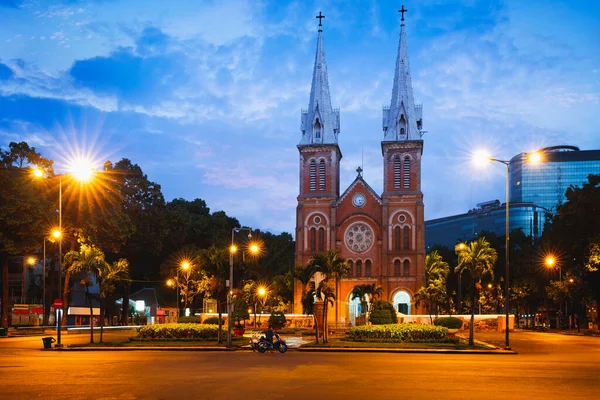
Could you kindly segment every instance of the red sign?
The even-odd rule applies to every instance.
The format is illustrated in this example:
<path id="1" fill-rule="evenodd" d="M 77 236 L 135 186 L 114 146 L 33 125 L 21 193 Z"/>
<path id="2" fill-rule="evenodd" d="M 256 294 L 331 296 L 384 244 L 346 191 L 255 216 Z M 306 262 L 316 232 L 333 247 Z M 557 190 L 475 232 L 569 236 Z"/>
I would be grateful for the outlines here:
<path id="1" fill-rule="evenodd" d="M 56 309 L 62 309 L 63 307 L 63 303 L 62 299 L 58 298 L 56 298 L 53 302 L 53 307 Z"/>

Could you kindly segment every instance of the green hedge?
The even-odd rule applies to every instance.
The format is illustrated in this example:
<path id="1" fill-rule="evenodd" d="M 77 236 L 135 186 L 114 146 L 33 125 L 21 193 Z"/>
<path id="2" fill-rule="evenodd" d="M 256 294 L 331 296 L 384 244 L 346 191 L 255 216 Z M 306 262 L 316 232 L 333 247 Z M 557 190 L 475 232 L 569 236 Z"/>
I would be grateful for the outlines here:
<path id="1" fill-rule="evenodd" d="M 203 324 L 208 325 L 218 325 L 219 323 L 219 318 L 217 317 L 209 317 L 204 320 Z M 221 324 L 224 325 L 224 322 L 222 318 Z"/>
<path id="2" fill-rule="evenodd" d="M 191 323 L 184 324 L 172 323 L 167 324 L 158 324 L 145 326 L 138 328 L 138 337 L 148 339 L 185 339 L 208 340 L 216 340 L 218 337 L 218 325 L 206 325 Z"/>
<path id="3" fill-rule="evenodd" d="M 434 325 L 439 326 L 445 327 L 449 329 L 459 329 L 462 327 L 463 323 L 464 322 L 460 319 L 455 317 L 441 317 L 443 318 L 438 318 L 434 320 Z"/>
<path id="4" fill-rule="evenodd" d="M 280 312 L 273 312 L 270 316 L 268 322 L 269 325 L 274 329 L 279 329 L 285 327 L 285 326 L 287 322 L 284 313 Z"/>
<path id="5" fill-rule="evenodd" d="M 372 310 L 370 315 L 369 320 L 371 324 L 376 325 L 393 324 L 397 323 L 397 317 L 396 312 L 393 305 L 386 301 L 382 300 L 378 300 L 373 303 Z"/>
<path id="6" fill-rule="evenodd" d="M 446 340 L 448 329 L 440 326 L 411 324 L 388 324 L 386 325 L 356 326 L 349 329 L 348 334 L 350 339 L 357 341 L 367 341 L 372 340 L 376 341 L 405 342 L 442 341 Z"/>
<path id="7" fill-rule="evenodd" d="M 201 320 L 199 316 L 183 316 L 178 318 L 178 323 L 195 323 L 200 324 L 201 322 Z"/>

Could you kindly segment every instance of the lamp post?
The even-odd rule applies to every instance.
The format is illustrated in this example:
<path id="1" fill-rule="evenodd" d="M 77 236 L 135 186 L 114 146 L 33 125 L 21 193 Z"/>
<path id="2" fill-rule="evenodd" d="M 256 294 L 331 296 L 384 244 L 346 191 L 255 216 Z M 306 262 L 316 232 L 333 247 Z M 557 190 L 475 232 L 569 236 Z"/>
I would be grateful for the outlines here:
<path id="1" fill-rule="evenodd" d="M 557 262 L 556 257 L 550 255 L 546 257 L 544 261 L 546 266 L 551 269 L 557 268 L 559 272 L 559 282 L 562 282 L 562 269 L 560 263 Z M 557 319 L 557 329 L 561 329 L 561 325 L 560 316 L 562 316 L 562 302 L 559 302 L 559 311 L 560 315 Z"/>
<path id="2" fill-rule="evenodd" d="M 457 294 L 457 305 L 458 309 L 456 313 L 461 314 L 462 308 L 462 291 L 461 287 L 462 283 L 462 269 L 459 273 L 458 277 Z M 458 261 L 460 265 L 460 251 L 461 251 L 465 250 L 467 246 L 465 243 L 461 242 L 455 246 L 455 252 L 459 254 L 458 257 Z"/>
<path id="3" fill-rule="evenodd" d="M 245 227 L 240 228 L 232 228 L 231 240 L 230 253 L 230 264 L 229 283 L 227 286 L 229 289 L 227 297 L 228 324 L 227 337 L 227 348 L 231 348 L 232 344 L 231 340 L 232 318 L 232 313 L 233 311 L 232 306 L 233 284 L 233 269 L 234 253 L 237 252 L 237 246 L 235 245 L 234 238 L 235 233 L 239 233 L 240 231 L 245 230 L 249 231 L 248 239 L 252 239 L 251 228 Z M 255 254 L 259 253 L 259 246 L 253 243 L 250 247 L 251 252 Z"/>
<path id="4" fill-rule="evenodd" d="M 505 277 L 505 292 L 506 296 L 505 301 L 506 319 L 505 332 L 506 330 L 505 339 L 505 349 L 510 350 L 509 333 L 509 311 L 510 297 L 509 289 L 510 285 L 509 280 L 509 265 L 510 267 L 509 257 L 509 187 L 510 161 L 502 160 L 496 158 L 490 157 L 480 152 L 476 156 L 476 160 L 479 163 L 489 161 L 497 162 L 505 165 L 506 169 L 505 190 L 505 270 L 506 268 Z"/>

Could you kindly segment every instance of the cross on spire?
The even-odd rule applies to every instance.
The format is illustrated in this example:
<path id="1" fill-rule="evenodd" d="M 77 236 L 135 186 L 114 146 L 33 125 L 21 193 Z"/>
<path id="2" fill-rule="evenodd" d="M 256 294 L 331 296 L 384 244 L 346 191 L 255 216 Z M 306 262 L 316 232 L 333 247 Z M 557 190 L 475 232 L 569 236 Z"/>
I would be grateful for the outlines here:
<path id="1" fill-rule="evenodd" d="M 323 15 L 322 15 L 321 11 L 319 11 L 319 15 L 315 17 L 318 19 L 319 19 L 319 25 L 317 26 L 322 27 L 322 19 L 326 17 Z"/>
<path id="2" fill-rule="evenodd" d="M 403 23 L 404 19 L 404 13 L 408 11 L 408 10 L 404 8 L 404 5 L 401 6 L 403 7 L 399 10 L 397 11 L 400 12 L 402 15 L 401 20 Z"/>
<path id="3" fill-rule="evenodd" d="M 359 166 L 356 170 L 356 171 L 358 174 L 358 176 L 362 176 L 363 169 Z"/>

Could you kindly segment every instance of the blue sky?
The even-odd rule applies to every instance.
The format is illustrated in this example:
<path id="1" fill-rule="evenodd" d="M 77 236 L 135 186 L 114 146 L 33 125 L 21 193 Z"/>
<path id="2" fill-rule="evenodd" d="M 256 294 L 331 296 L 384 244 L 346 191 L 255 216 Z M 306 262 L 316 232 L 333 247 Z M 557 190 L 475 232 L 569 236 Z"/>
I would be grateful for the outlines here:
<path id="1" fill-rule="evenodd" d="M 364 178 L 379 192 L 382 185 L 381 138 L 381 106 L 389 104 L 399 30 L 398 1 L 172 1 L 128 0 L 66 1 L 0 0 L 0 146 L 23 139 L 57 161 L 59 172 L 69 154 L 77 152 L 92 154 L 99 163 L 126 157 L 139 164 L 151 179 L 161 184 L 166 198 L 204 198 L 213 211 L 224 210 L 246 225 L 268 230 L 293 232 L 298 181 L 298 153 L 300 110 L 307 107 L 315 48 L 318 10 L 324 13 L 324 40 L 333 106 L 341 108 L 342 191 L 356 176 L 355 170 L 364 154 Z M 446 1 L 424 0 L 405 3 L 409 53 L 416 101 L 424 104 L 423 188 L 426 220 L 464 212 L 479 202 L 504 197 L 504 169 L 499 165 L 476 171 L 469 162 L 469 150 L 485 146 L 497 158 L 509 158 L 519 152 L 556 144 L 573 144 L 585 149 L 600 149 L 600 1 Z"/>

